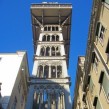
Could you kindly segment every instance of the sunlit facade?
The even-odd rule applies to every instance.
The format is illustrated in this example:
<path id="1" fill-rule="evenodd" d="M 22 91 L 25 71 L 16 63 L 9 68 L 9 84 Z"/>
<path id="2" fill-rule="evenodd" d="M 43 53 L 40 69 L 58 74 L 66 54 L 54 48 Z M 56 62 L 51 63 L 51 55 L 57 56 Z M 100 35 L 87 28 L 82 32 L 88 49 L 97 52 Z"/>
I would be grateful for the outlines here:
<path id="1" fill-rule="evenodd" d="M 15 53 L 1 53 L 0 56 L 0 81 L 1 85 L 0 98 L 0 107 L 1 105 L 0 109 L 24 109 L 25 107 L 25 105 L 27 97 L 28 89 L 27 84 L 27 80 L 29 76 L 28 65 L 27 59 L 27 55 L 25 51 L 19 51 Z"/>
<path id="2" fill-rule="evenodd" d="M 81 105 L 83 101 L 85 104 L 86 102 L 87 107 L 83 109 L 108 109 L 109 107 L 109 0 L 93 0 L 93 4 L 91 18 L 89 32 L 87 47 L 85 59 L 84 70 L 85 74 L 83 84 L 83 93 L 84 93 L 82 101 L 82 102 L 76 105 Z M 81 109 L 79 108 L 73 108 L 76 109 Z"/>

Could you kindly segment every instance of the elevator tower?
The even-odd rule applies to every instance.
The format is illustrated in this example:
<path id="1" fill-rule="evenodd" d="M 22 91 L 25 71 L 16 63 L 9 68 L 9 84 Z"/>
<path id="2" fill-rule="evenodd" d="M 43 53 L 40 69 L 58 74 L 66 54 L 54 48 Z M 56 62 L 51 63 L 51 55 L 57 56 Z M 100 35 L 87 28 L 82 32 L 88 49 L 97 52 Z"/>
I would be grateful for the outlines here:
<path id="1" fill-rule="evenodd" d="M 47 3 L 45 2 L 41 4 L 32 4 L 31 7 L 32 28 L 33 34 L 34 54 L 34 62 L 32 75 L 29 79 L 29 90 L 28 97 L 25 109 L 71 109 L 71 104 L 70 91 L 69 87 L 71 83 L 70 80 L 67 69 L 68 67 L 69 55 L 70 35 L 71 24 L 72 6 L 71 4 L 59 4 L 55 2 L 56 3 Z"/>

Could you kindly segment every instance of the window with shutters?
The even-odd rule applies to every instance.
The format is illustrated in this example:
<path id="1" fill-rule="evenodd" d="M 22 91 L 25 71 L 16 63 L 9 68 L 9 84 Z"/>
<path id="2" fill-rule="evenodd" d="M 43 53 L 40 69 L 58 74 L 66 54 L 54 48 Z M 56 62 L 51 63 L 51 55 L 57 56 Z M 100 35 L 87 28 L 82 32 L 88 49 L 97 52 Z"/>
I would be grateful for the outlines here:
<path id="1" fill-rule="evenodd" d="M 102 81 L 102 85 L 104 92 L 105 95 L 107 100 L 109 101 L 109 81 L 108 74 L 107 76 L 105 71 L 104 73 L 103 80 Z"/>
<path id="2" fill-rule="evenodd" d="M 105 33 L 105 27 L 100 23 L 102 22 L 98 22 L 97 25 L 96 32 L 97 40 L 98 38 L 100 42 L 103 46 L 104 37 Z"/>
<path id="3" fill-rule="evenodd" d="M 108 101 L 109 101 L 109 82 L 108 75 L 105 74 L 107 73 L 103 71 L 102 70 L 99 78 L 99 81 L 98 81 L 100 85 L 100 91 L 102 87 L 104 92 L 104 93 Z"/>
<path id="4" fill-rule="evenodd" d="M 95 88 L 94 82 L 93 84 L 92 78 L 90 78 L 89 89 L 93 97 L 94 86 Z"/>
<path id="5" fill-rule="evenodd" d="M 93 53 L 92 51 L 92 61 L 91 59 L 93 66 L 93 67 L 97 73 L 98 70 L 98 63 L 99 61 L 97 56 L 94 51 Z"/>
<path id="6" fill-rule="evenodd" d="M 104 70 L 103 72 L 102 70 L 99 78 L 99 82 L 102 86 L 104 74 Z"/>

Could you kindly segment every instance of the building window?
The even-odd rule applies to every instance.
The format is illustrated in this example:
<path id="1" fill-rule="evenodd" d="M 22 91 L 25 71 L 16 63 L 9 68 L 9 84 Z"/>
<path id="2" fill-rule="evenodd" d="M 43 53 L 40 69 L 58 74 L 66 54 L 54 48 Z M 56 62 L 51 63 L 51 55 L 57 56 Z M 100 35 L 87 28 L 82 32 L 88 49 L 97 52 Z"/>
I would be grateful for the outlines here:
<path id="1" fill-rule="evenodd" d="M 96 72 L 98 71 L 97 66 L 98 68 L 98 63 L 99 61 L 97 56 L 94 51 L 93 53 L 92 51 L 92 60 L 91 60 L 93 64 L 93 66 Z"/>
<path id="2" fill-rule="evenodd" d="M 91 78 L 90 76 L 90 78 L 89 89 L 92 95 L 93 95 L 94 87 L 95 87 L 93 82 Z"/>
<path id="3" fill-rule="evenodd" d="M 100 42 L 101 43 L 103 44 L 104 36 L 105 31 L 105 27 L 99 22 L 97 24 L 96 33 L 96 37 L 97 35 Z"/>
<path id="4" fill-rule="evenodd" d="M 107 76 L 105 71 L 104 73 L 102 83 L 102 88 L 103 86 L 104 93 L 108 101 L 109 101 L 109 83 L 108 74 Z"/>
<path id="5" fill-rule="evenodd" d="M 91 76 L 89 75 L 88 74 L 87 84 L 91 83 L 90 82 L 90 80 Z"/>
<path id="6" fill-rule="evenodd" d="M 107 53 L 109 56 L 109 39 L 108 41 L 105 53 Z"/>
<path id="7" fill-rule="evenodd" d="M 104 74 L 104 70 L 103 72 L 102 70 L 99 78 L 99 82 L 102 86 Z"/>
<path id="8" fill-rule="evenodd" d="M 93 105 L 95 108 L 96 109 L 98 98 L 99 97 L 94 97 Z"/>
<path id="9" fill-rule="evenodd" d="M 99 99 L 97 101 L 96 109 L 102 109 Z"/>
<path id="10" fill-rule="evenodd" d="M 92 57 L 91 62 L 94 63 L 95 61 L 95 56 L 96 56 L 95 52 L 92 52 Z"/>
<path id="11" fill-rule="evenodd" d="M 83 102 L 86 103 L 86 94 L 84 92 L 82 99 Z"/>
<path id="12" fill-rule="evenodd" d="M 109 0 L 102 0 L 102 2 L 104 2 L 108 4 L 109 4 Z"/>

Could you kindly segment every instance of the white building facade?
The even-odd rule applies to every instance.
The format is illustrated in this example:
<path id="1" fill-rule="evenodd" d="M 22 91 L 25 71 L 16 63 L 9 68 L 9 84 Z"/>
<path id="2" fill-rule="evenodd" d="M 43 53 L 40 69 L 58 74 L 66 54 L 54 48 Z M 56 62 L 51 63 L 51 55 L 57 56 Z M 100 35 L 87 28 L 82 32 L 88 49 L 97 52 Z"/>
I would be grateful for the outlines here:
<path id="1" fill-rule="evenodd" d="M 45 3 L 41 4 L 32 4 L 31 8 L 32 22 L 33 35 L 34 51 L 34 63 L 32 75 L 29 80 L 29 90 L 27 102 L 26 107 L 25 109 L 71 109 L 71 104 L 70 91 L 69 87 L 71 82 L 70 83 L 70 78 L 67 71 L 68 65 L 69 48 L 70 40 L 70 29 L 71 21 L 72 5 L 70 4 L 66 4 L 48 3 Z"/>
<path id="2" fill-rule="evenodd" d="M 27 78 L 29 77 L 28 64 L 27 60 L 27 56 L 26 52 L 22 51 L 19 51 L 15 53 L 4 53 L 0 54 L 0 75 L 1 91 L 1 105 L 3 109 L 23 109 L 25 108 L 25 104 L 26 100 L 28 88 L 27 87 Z"/>

